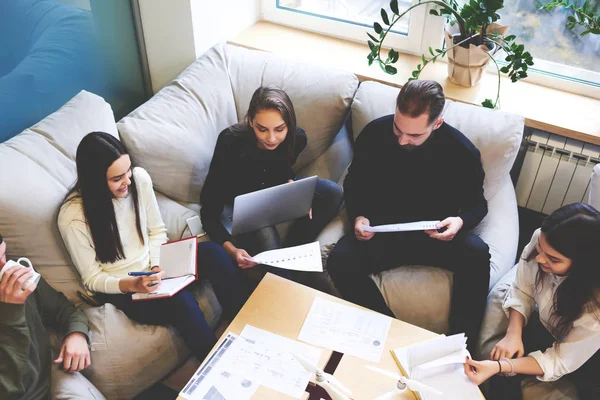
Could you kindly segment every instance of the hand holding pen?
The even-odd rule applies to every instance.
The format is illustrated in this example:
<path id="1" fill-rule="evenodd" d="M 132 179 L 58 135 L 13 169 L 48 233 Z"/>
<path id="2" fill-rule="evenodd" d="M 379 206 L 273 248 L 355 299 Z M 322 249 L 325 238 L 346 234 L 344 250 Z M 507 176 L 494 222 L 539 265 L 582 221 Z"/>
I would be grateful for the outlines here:
<path id="1" fill-rule="evenodd" d="M 164 271 L 158 266 L 152 266 L 151 271 L 133 272 L 128 273 L 128 275 L 133 277 L 133 286 L 132 291 L 138 293 L 150 293 L 158 288 L 155 287 L 159 285 L 161 280 L 164 276 Z"/>

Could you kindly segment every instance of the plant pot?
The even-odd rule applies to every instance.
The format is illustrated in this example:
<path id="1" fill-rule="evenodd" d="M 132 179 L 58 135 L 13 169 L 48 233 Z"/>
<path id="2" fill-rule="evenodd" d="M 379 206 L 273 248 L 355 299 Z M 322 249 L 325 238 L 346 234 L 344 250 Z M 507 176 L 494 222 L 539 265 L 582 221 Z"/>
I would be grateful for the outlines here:
<path id="1" fill-rule="evenodd" d="M 448 62 L 448 76 L 451 82 L 466 87 L 471 87 L 478 84 L 482 76 L 484 67 L 490 62 L 490 56 L 494 54 L 498 50 L 497 46 L 492 44 L 492 50 L 484 44 L 477 46 L 471 44 L 466 48 L 461 46 L 457 46 L 447 52 Z M 504 36 L 509 27 L 493 24 L 488 27 L 488 32 L 496 32 Z M 456 35 L 445 29 L 445 42 L 446 48 L 454 47 L 454 39 Z"/>

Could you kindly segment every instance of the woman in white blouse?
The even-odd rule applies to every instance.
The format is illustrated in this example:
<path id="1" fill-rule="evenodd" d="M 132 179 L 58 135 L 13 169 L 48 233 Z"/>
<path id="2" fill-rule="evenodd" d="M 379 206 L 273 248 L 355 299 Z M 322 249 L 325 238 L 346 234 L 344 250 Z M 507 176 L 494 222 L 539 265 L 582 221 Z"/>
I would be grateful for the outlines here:
<path id="1" fill-rule="evenodd" d="M 138 323 L 173 326 L 199 361 L 203 360 L 217 340 L 188 286 L 171 297 L 137 302 L 132 301 L 131 293 L 149 293 L 157 288 L 164 274 L 160 266 L 160 246 L 167 241 L 166 229 L 160 213 L 150 177 L 144 169 L 133 167 L 129 156 L 120 141 L 108 133 L 94 132 L 85 136 L 78 147 L 76 157 L 78 179 L 73 189 L 61 207 L 58 218 L 58 227 L 75 266 L 79 272 L 87 289 L 96 292 L 96 298 L 103 303 L 111 303 Z M 202 273 L 210 282 L 227 318 L 232 318 L 242 306 L 247 297 L 247 290 L 236 267 L 220 245 L 210 242 L 199 243 L 197 261 Z M 148 276 L 129 276 L 133 272 L 155 272 Z"/>
<path id="2" fill-rule="evenodd" d="M 466 360 L 465 372 L 473 382 L 479 385 L 491 377 L 488 399 L 521 399 L 520 379 L 513 375 L 535 375 L 540 381 L 555 381 L 566 375 L 574 383 L 580 399 L 600 399 L 600 292 L 600 213 L 589 205 L 577 203 L 564 206 L 547 217 L 524 250 L 519 264 L 516 278 L 506 296 L 503 305 L 509 319 L 509 326 L 503 339 L 495 345 L 487 361 Z"/>

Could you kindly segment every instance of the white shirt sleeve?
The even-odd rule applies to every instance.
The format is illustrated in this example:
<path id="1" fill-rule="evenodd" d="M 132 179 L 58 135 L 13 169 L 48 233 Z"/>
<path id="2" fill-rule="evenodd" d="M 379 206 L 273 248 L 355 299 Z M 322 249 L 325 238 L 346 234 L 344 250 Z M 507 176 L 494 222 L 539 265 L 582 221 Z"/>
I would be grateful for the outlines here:
<path id="1" fill-rule="evenodd" d="M 534 298 L 535 282 L 538 268 L 535 259 L 528 263 L 525 259 L 537 245 L 539 234 L 539 230 L 534 233 L 530 242 L 523 250 L 518 266 L 516 278 L 507 292 L 502 306 L 508 318 L 511 308 L 522 314 L 525 318 L 525 325 L 537 305 Z"/>
<path id="2" fill-rule="evenodd" d="M 150 176 L 143 168 L 134 168 L 135 179 L 140 190 L 139 196 L 144 207 L 147 219 L 147 224 L 150 258 L 151 266 L 160 265 L 160 246 L 168 241 L 166 227 L 162 219 Z"/>
<path id="3" fill-rule="evenodd" d="M 81 221 L 74 220 L 64 224 L 59 223 L 59 229 L 64 242 L 70 254 L 72 260 L 81 277 L 86 288 L 92 291 L 113 294 L 118 294 L 122 293 L 119 288 L 120 278 L 115 277 L 107 273 L 100 267 L 100 263 L 96 259 L 96 252 L 86 224 Z"/>
<path id="4" fill-rule="evenodd" d="M 538 363 L 544 372 L 544 376 L 537 376 L 540 381 L 555 381 L 565 375 L 573 372 L 579 368 L 597 352 L 600 348 L 600 323 L 593 314 L 585 314 L 573 323 L 573 327 L 566 337 L 559 345 L 556 341 L 552 346 L 543 352 L 537 351 L 530 354 Z"/>

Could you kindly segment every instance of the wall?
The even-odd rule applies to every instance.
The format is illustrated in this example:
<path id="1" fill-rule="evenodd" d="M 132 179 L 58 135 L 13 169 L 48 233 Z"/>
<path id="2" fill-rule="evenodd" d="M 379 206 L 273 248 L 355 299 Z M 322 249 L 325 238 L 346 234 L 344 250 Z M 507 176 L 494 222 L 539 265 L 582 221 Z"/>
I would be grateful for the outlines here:
<path id="1" fill-rule="evenodd" d="M 153 92 L 155 93 L 173 79 L 195 59 L 194 34 L 190 4 L 190 0 L 138 0 L 144 40 Z"/>
<path id="2" fill-rule="evenodd" d="M 260 18 L 261 6 L 261 0 L 236 0 L 222 1 L 200 0 L 191 0 L 192 15 L 194 30 L 196 56 L 198 57 L 215 44 L 226 40 L 234 36 L 241 31 L 257 22 Z"/>
<path id="3" fill-rule="evenodd" d="M 0 142 L 10 138 L 54 112 L 83 89 L 101 96 L 110 103 L 116 118 L 119 119 L 148 99 L 138 49 L 131 2 L 123 0 L 0 0 Z"/>
<path id="4" fill-rule="evenodd" d="M 234 0 L 226 1 L 204 0 L 137 0 L 139 4 L 140 14 L 153 92 L 155 93 L 177 76 L 181 71 L 213 45 L 225 41 L 259 20 L 261 0 Z"/>

